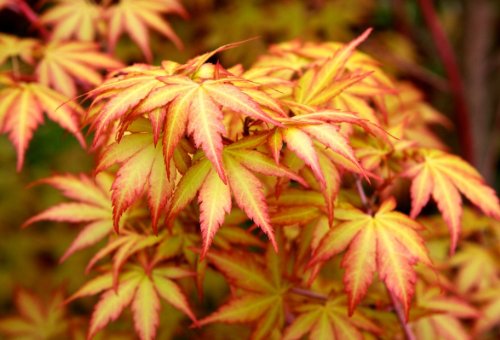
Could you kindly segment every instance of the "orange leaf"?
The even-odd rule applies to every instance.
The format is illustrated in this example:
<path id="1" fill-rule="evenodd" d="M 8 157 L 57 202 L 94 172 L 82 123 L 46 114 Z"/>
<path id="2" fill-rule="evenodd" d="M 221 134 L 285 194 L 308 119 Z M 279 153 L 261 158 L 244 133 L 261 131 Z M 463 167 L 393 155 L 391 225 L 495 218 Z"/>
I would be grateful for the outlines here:
<path id="1" fill-rule="evenodd" d="M 161 15 L 165 13 L 174 13 L 182 16 L 186 16 L 186 12 L 177 0 L 161 0 L 157 1 L 145 0 L 122 0 L 108 8 L 109 32 L 109 46 L 114 49 L 119 38 L 125 30 L 131 37 L 133 41 L 137 43 L 148 61 L 152 62 L 152 56 L 149 44 L 149 36 L 148 27 L 152 28 L 162 34 L 175 43 L 178 48 L 182 48 L 182 43 L 166 21 L 161 18 Z"/>
<path id="2" fill-rule="evenodd" d="M 423 149 L 418 152 L 424 157 L 424 161 L 407 169 L 404 175 L 413 178 L 411 189 L 412 199 L 412 217 L 416 217 L 429 200 L 431 193 L 448 225 L 451 236 L 451 252 L 455 251 L 459 239 L 461 227 L 462 201 L 459 192 L 465 195 L 473 204 L 477 206 L 487 215 L 496 218 L 500 218 L 500 207 L 498 199 L 494 191 L 486 185 L 477 171 L 459 157 L 436 150 Z"/>
<path id="3" fill-rule="evenodd" d="M 346 270 L 344 277 L 345 288 L 349 297 L 349 309 L 351 315 L 355 307 L 364 296 L 368 287 L 371 283 L 374 272 L 378 272 L 381 279 L 402 304 L 408 317 L 410 302 L 413 295 L 416 276 L 413 266 L 418 262 L 429 265 L 430 261 L 422 240 L 415 230 L 420 229 L 420 225 L 405 215 L 394 211 L 395 201 L 391 199 L 382 203 L 377 213 L 373 216 L 355 210 L 345 216 L 346 221 L 331 229 L 324 237 L 319 246 L 315 250 L 310 265 L 327 260 L 347 248 L 348 249 L 342 260 L 342 265 Z M 343 219 L 342 215 L 336 218 Z"/>
<path id="4" fill-rule="evenodd" d="M 99 52 L 98 45 L 87 42 L 67 42 L 55 41 L 46 45 L 42 51 L 42 57 L 36 68 L 35 72 L 40 82 L 44 85 L 49 86 L 55 89 L 59 92 L 69 97 L 75 97 L 77 93 L 76 88 L 76 80 L 83 83 L 94 86 L 100 85 L 102 81 L 102 77 L 97 70 L 102 69 L 115 69 L 121 67 L 122 63 L 103 53 Z"/>
<path id="5" fill-rule="evenodd" d="M 93 41 L 97 33 L 97 28 L 102 9 L 94 3 L 83 0 L 57 0 L 56 5 L 43 14 L 40 19 L 42 23 L 54 26 L 52 34 L 52 39 L 57 40 L 67 40 L 72 37 L 76 37 L 79 41 Z"/>

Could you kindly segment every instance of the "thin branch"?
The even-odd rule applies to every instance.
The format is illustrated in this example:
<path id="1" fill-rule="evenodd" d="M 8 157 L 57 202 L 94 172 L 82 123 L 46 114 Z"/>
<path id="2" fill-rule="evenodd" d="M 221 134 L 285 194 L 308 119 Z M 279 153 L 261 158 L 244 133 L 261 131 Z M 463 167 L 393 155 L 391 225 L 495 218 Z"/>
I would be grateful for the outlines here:
<path id="1" fill-rule="evenodd" d="M 372 210 L 371 205 L 367 197 L 362 184 L 360 177 L 357 177 L 356 180 L 356 186 L 361 200 L 364 207 L 365 207 L 366 211 L 369 215 L 372 215 L 373 211 Z"/>
<path id="2" fill-rule="evenodd" d="M 314 292 L 310 290 L 305 289 L 301 288 L 295 287 L 291 289 L 291 292 L 296 294 L 312 298 L 323 300 L 325 301 L 328 300 L 328 296 L 325 295 L 320 293 Z"/>
<path id="3" fill-rule="evenodd" d="M 490 185 L 494 183 L 495 175 L 495 166 L 491 161 L 496 152 L 496 147 L 490 148 L 490 136 L 499 137 L 491 128 L 494 117 L 495 94 L 489 80 L 494 78 L 494 74 L 490 68 L 492 61 L 490 54 L 495 40 L 496 22 L 495 6 L 491 0 L 477 0 L 475 1 L 465 1 L 463 15 L 464 19 L 463 40 L 463 61 L 464 79 L 467 89 L 466 93 L 470 111 L 474 116 L 471 127 L 474 140 L 474 153 L 477 168 Z"/>
<path id="4" fill-rule="evenodd" d="M 286 325 L 288 325 L 292 324 L 295 319 L 295 316 L 290 309 L 290 308 L 286 303 L 284 308 L 285 312 L 285 319 Z"/>
<path id="5" fill-rule="evenodd" d="M 454 104 L 456 111 L 457 124 L 461 149 L 464 158 L 470 163 L 474 164 L 475 160 L 473 148 L 473 141 L 470 122 L 470 118 L 468 106 L 465 96 L 465 92 L 459 68 L 451 45 L 440 23 L 434 8 L 432 0 L 419 0 L 419 4 L 424 18 L 432 36 L 436 48 L 447 74 L 451 91 L 453 95 Z"/>
<path id="6" fill-rule="evenodd" d="M 388 295 L 389 293 L 390 298 L 395 310 L 399 321 L 404 332 L 405 336 L 407 340 L 416 340 L 416 337 L 413 332 L 406 320 L 405 314 L 401 306 L 401 305 L 392 292 L 388 289 L 387 288 Z"/>
<path id="7" fill-rule="evenodd" d="M 26 2 L 26 0 L 19 0 L 17 4 L 18 7 L 20 11 L 31 23 L 39 32 L 43 39 L 47 39 L 49 37 L 49 33 L 46 28 L 42 25 L 38 16 Z"/>

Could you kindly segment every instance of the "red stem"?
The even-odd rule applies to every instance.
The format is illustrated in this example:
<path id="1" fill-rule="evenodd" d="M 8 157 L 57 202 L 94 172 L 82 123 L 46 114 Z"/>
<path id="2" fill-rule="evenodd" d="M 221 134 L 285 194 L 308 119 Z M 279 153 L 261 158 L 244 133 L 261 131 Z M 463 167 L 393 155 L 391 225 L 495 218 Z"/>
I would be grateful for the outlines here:
<path id="1" fill-rule="evenodd" d="M 38 16 L 26 2 L 26 0 L 19 0 L 17 4 L 18 7 L 20 11 L 31 23 L 34 27 L 36 27 L 43 39 L 47 39 L 49 37 L 49 33 L 47 30 L 41 23 Z"/>
<path id="2" fill-rule="evenodd" d="M 320 293 L 315 292 L 305 289 L 297 287 L 295 287 L 291 289 L 291 292 L 296 294 L 304 296 L 321 300 L 328 300 L 328 296 L 325 295 Z"/>
<path id="3" fill-rule="evenodd" d="M 392 303 L 395 309 L 398 319 L 405 334 L 406 339 L 409 340 L 416 340 L 416 337 L 413 332 L 406 320 L 405 314 L 399 302 L 392 292 L 387 288 L 387 291 L 390 297 Z"/>
<path id="4" fill-rule="evenodd" d="M 473 149 L 473 142 L 470 121 L 470 117 L 463 84 L 458 65 L 451 45 L 441 25 L 438 17 L 434 8 L 432 0 L 419 0 L 419 4 L 423 15 L 431 34 L 438 53 L 441 59 L 448 77 L 450 87 L 453 97 L 456 114 L 459 139 L 461 150 L 464 157 L 469 163 L 474 164 L 475 160 Z"/>
<path id="5" fill-rule="evenodd" d="M 361 200 L 364 207 L 365 207 L 367 214 L 372 215 L 373 213 L 370 202 L 369 201 L 363 188 L 362 182 L 359 176 L 356 179 L 356 186 Z"/>

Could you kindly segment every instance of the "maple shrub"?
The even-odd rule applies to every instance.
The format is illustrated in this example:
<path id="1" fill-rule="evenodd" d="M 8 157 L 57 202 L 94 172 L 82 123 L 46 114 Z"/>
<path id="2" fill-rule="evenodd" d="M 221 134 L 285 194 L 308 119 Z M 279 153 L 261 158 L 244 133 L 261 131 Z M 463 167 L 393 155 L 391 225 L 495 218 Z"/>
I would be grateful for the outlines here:
<path id="1" fill-rule="evenodd" d="M 245 48 L 245 43 L 230 44 L 193 58 L 183 64 L 167 60 L 156 66 L 141 63 L 126 67 L 94 43 L 103 34 L 111 51 L 125 30 L 138 45 L 147 60 L 153 60 L 146 33 L 149 26 L 181 45 L 160 13 L 186 14 L 176 1 L 145 0 L 97 5 L 87 1 L 59 1 L 37 23 L 54 29 L 48 41 L 1 35 L 0 64 L 11 58 L 24 62 L 34 75 L 21 75 L 15 70 L 0 75 L 0 131 L 8 134 L 16 149 L 21 170 L 28 144 L 45 113 L 86 145 L 81 128 L 87 126 L 94 137 L 89 148 L 98 156 L 94 171 L 88 174 L 60 174 L 38 181 L 56 187 L 70 201 L 57 204 L 29 219 L 24 227 L 40 221 L 68 222 L 83 227 L 60 260 L 90 246 L 96 251 L 84 271 L 97 273 L 68 298 L 57 292 L 49 305 L 43 305 L 27 291 L 18 291 L 16 302 L 21 316 L 0 319 L 0 331 L 14 336 L 36 334 L 49 327 L 59 336 L 72 326 L 63 310 L 72 300 L 99 295 L 89 320 L 87 335 L 91 339 L 130 307 L 135 330 L 141 339 L 155 339 L 166 317 L 169 327 L 211 338 L 332 339 L 370 338 L 467 339 L 474 335 L 494 338 L 500 321 L 500 227 L 500 207 L 495 192 L 486 185 L 478 172 L 458 156 L 451 154 L 433 131 L 431 125 L 451 126 L 450 121 L 426 103 L 418 89 L 385 73 L 374 59 L 356 49 L 369 35 L 370 29 L 348 44 L 291 42 L 274 45 L 248 69 L 209 62 L 226 49 Z M 223 276 L 230 291 L 224 296 L 213 292 L 214 277 Z M 83 91 L 91 103 L 86 109 L 70 99 Z M 96 31 L 95 21 L 112 18 L 106 31 Z M 213 324 L 245 324 L 248 328 L 216 328 Z M 162 3 L 171 5 L 168 11 L 157 10 Z M 171 306 L 186 317 L 173 316 Z M 104 79 L 99 70 L 113 70 Z M 85 25 L 75 26 L 79 14 Z M 464 208 L 461 193 L 471 205 Z M 16 6 L 16 2 L 3 1 L 4 6 Z M 82 12 L 75 6 L 93 6 Z M 161 315 L 167 304 L 170 312 Z"/>

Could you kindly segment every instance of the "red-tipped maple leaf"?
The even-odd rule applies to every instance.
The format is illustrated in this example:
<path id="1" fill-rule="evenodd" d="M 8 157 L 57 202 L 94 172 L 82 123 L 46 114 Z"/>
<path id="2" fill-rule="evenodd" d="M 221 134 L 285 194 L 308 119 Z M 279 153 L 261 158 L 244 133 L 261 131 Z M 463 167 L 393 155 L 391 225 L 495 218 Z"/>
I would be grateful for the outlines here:
<path id="1" fill-rule="evenodd" d="M 485 246 L 481 246 L 471 243 L 463 243 L 458 251 L 450 260 L 450 265 L 457 268 L 456 285 L 459 292 L 466 294 L 470 293 L 471 291 L 488 289 L 497 279 L 500 274 L 500 269 L 492 252 Z"/>
<path id="2" fill-rule="evenodd" d="M 446 296 L 439 287 L 426 287 L 421 283 L 417 284 L 415 310 L 416 311 L 422 310 L 423 315 L 409 325 L 414 329 L 418 338 L 426 339 L 435 338 L 440 338 L 452 340 L 459 339 L 465 340 L 470 338 L 468 331 L 461 322 L 460 319 L 475 319 L 481 316 L 479 311 L 459 297 Z"/>
<path id="3" fill-rule="evenodd" d="M 326 180 L 319 161 L 314 140 L 322 148 L 327 147 L 337 155 L 336 164 L 340 158 L 340 165 L 351 168 L 354 166 L 356 172 L 366 175 L 364 170 L 359 163 L 354 154 L 354 152 L 346 136 L 340 132 L 340 123 L 348 123 L 358 125 L 369 131 L 371 130 L 367 122 L 351 113 L 331 110 L 314 112 L 314 110 L 310 113 L 298 115 L 286 121 L 286 124 L 290 126 L 283 129 L 283 140 L 287 143 L 287 147 L 299 156 L 311 169 L 323 188 L 326 186 Z M 329 195 L 325 192 L 325 196 Z M 326 166 L 325 162 L 322 163 Z"/>
<path id="4" fill-rule="evenodd" d="M 494 190 L 487 186 L 481 176 L 474 168 L 458 157 L 438 150 L 429 150 L 425 149 L 419 151 L 419 156 L 424 159 L 407 170 L 404 175 L 412 178 L 411 192 L 412 204 L 411 217 L 415 218 L 426 204 L 432 195 L 448 226 L 451 236 L 451 252 L 455 251 L 459 239 L 461 227 L 462 203 L 460 192 L 466 196 L 471 202 L 482 210 L 486 215 L 500 219 L 500 205 Z"/>
<path id="5" fill-rule="evenodd" d="M 109 323 L 116 320 L 127 306 L 131 305 L 135 329 L 142 340 L 154 340 L 159 323 L 160 299 L 164 300 L 185 314 L 192 320 L 197 321 L 184 294 L 174 280 L 192 275 L 192 273 L 175 267 L 164 266 L 155 268 L 147 275 L 142 267 L 132 266 L 129 270 L 121 274 L 118 286 L 114 287 L 111 274 L 105 274 L 97 277 L 86 284 L 67 301 L 87 296 L 101 294 L 100 299 L 93 311 L 88 332 L 88 340 Z"/>
<path id="6" fill-rule="evenodd" d="M 365 171 L 356 158 L 347 136 L 340 132 L 340 123 L 357 125 L 370 132 L 378 133 L 379 128 L 350 112 L 331 110 L 316 111 L 310 107 L 303 106 L 309 113 L 301 114 L 284 121 L 289 127 L 277 130 L 271 137 L 275 139 L 279 137 L 274 136 L 279 132 L 283 140 L 287 143 L 287 147 L 295 153 L 313 172 L 314 176 L 320 184 L 321 191 L 325 198 L 327 211 L 330 222 L 333 222 L 333 203 L 339 191 L 341 179 L 340 173 L 337 167 L 343 167 L 366 176 Z M 278 157 L 282 142 L 273 146 L 272 152 L 276 161 Z"/>
<path id="7" fill-rule="evenodd" d="M 96 142 L 113 121 L 120 120 L 120 130 L 124 129 L 132 121 L 141 115 L 148 114 L 155 134 L 155 142 L 163 131 L 162 143 L 164 151 L 166 166 L 169 167 L 171 159 L 180 140 L 186 133 L 192 136 L 196 146 L 202 149 L 213 164 L 222 180 L 226 183 L 225 173 L 222 162 L 222 138 L 226 132 L 223 123 L 223 109 L 231 110 L 258 120 L 277 125 L 281 125 L 260 107 L 254 100 L 235 85 L 230 84 L 231 79 L 202 79 L 197 82 L 187 76 L 175 75 L 165 75 L 170 71 L 155 68 L 137 72 L 131 72 L 125 76 L 120 76 L 105 83 L 91 93 L 97 95 L 94 105 L 102 99 L 108 99 L 108 93 L 112 96 L 104 105 L 102 109 L 92 117 L 92 128 L 96 130 Z M 176 66 L 178 72 L 181 66 Z"/>
<path id="8" fill-rule="evenodd" d="M 215 234 L 224 220 L 224 216 L 231 211 L 231 193 L 238 205 L 255 224 L 260 227 L 269 238 L 274 246 L 276 246 L 262 184 L 253 172 L 269 175 L 289 178 L 305 184 L 303 180 L 290 170 L 281 165 L 276 165 L 273 160 L 260 152 L 246 149 L 239 146 L 245 146 L 244 140 L 225 149 L 223 155 L 224 165 L 227 172 L 228 184 L 223 183 L 216 170 L 206 158 L 201 159 L 190 168 L 182 178 L 177 186 L 169 208 L 168 220 L 170 221 L 194 199 L 199 191 L 200 215 L 201 230 L 203 238 L 202 257 L 208 250 Z"/>
<path id="9" fill-rule="evenodd" d="M 395 199 L 390 199 L 382 203 L 378 211 L 372 216 L 354 208 L 339 218 L 346 221 L 332 228 L 324 237 L 314 252 L 310 265 L 327 260 L 333 256 L 347 249 L 342 261 L 342 266 L 345 270 L 344 280 L 345 288 L 349 298 L 349 314 L 353 313 L 356 306 L 364 296 L 373 279 L 373 274 L 377 271 L 380 278 L 403 305 L 407 317 L 417 277 L 413 267 L 417 262 L 430 263 L 423 241 L 417 232 L 422 227 L 404 214 L 394 211 L 396 204 Z"/>
<path id="10" fill-rule="evenodd" d="M 167 160 L 171 158 L 174 148 L 186 129 L 189 134 L 193 136 L 196 146 L 202 148 L 206 155 L 214 165 L 221 179 L 226 182 L 225 174 L 222 163 L 222 135 L 226 132 L 222 123 L 223 115 L 220 107 L 229 109 L 257 119 L 278 125 L 279 123 L 262 110 L 256 102 L 237 87 L 222 80 L 205 80 L 201 84 L 193 81 L 186 77 L 161 77 L 160 79 L 168 85 L 163 92 L 176 92 L 172 102 L 167 112 L 167 123 L 165 128 L 164 141 L 165 153 Z M 170 117 L 173 122 L 168 122 Z"/>
<path id="11" fill-rule="evenodd" d="M 8 134 L 17 151 L 17 170 L 20 171 L 23 165 L 25 153 L 36 129 L 39 124 L 43 122 L 43 111 L 51 119 L 73 134 L 78 140 L 83 147 L 85 147 L 85 141 L 80 131 L 79 122 L 79 116 L 83 115 L 83 110 L 77 105 L 68 101 L 66 97 L 39 83 L 17 83 L 11 80 L 7 87 L 0 89 L 0 132 Z"/>
<path id="12" fill-rule="evenodd" d="M 162 17 L 163 14 L 172 13 L 185 17 L 188 15 L 178 0 L 121 0 L 108 8 L 105 14 L 109 23 L 109 42 L 111 49 L 114 49 L 119 38 L 125 31 L 140 48 L 148 61 L 152 62 L 152 55 L 149 44 L 149 33 L 148 28 L 154 29 L 172 41 L 178 48 L 182 48 L 182 43 L 170 26 Z"/>
<path id="13" fill-rule="evenodd" d="M 497 281 L 495 286 L 483 290 L 478 292 L 472 296 L 473 300 L 481 305 L 480 310 L 480 317 L 476 321 L 473 331 L 476 335 L 482 334 L 487 331 L 500 324 L 500 285 Z"/>
<path id="14" fill-rule="evenodd" d="M 90 42 L 74 42 L 76 41 L 65 42 L 53 41 L 44 46 L 42 50 L 42 57 L 38 64 L 35 72 L 40 83 L 49 86 L 70 97 L 75 97 L 77 93 L 76 84 L 77 81 L 85 85 L 96 86 L 101 84 L 103 78 L 97 70 L 102 69 L 109 70 L 121 67 L 122 63 L 103 53 L 99 52 L 98 45 Z"/>
<path id="15" fill-rule="evenodd" d="M 359 72 L 347 72 L 346 64 L 354 52 L 356 47 L 366 39 L 372 30 L 368 29 L 360 36 L 343 47 L 339 49 L 330 57 L 320 61 L 318 67 L 312 67 L 299 79 L 295 94 L 295 98 L 298 103 L 319 106 L 323 105 L 331 100 L 345 90 L 367 77 L 372 72 L 357 73 Z"/>
<path id="16" fill-rule="evenodd" d="M 125 136 L 120 142 L 113 143 L 104 150 L 97 167 L 97 171 L 105 170 L 115 163 L 119 163 L 120 167 L 112 184 L 113 219 L 114 229 L 118 230 L 121 215 L 146 192 L 148 204 L 151 212 L 153 230 L 157 233 L 157 227 L 160 216 L 167 202 L 173 191 L 176 172 L 172 165 L 168 176 L 161 147 L 153 144 L 153 135 L 149 133 L 136 133 Z"/>
<path id="17" fill-rule="evenodd" d="M 224 305 L 215 312 L 200 321 L 199 326 L 215 322 L 238 323 L 255 323 L 252 338 L 263 339 L 284 324 L 284 316 L 285 310 L 284 295 L 292 285 L 282 277 L 283 267 L 282 259 L 283 251 L 277 254 L 269 246 L 265 256 L 266 266 L 261 263 L 257 256 L 235 252 L 228 253 L 218 252 L 211 252 L 206 255 L 208 259 L 228 280 L 233 287 L 241 289 L 244 293 L 239 296 L 234 296 Z"/>
<path id="18" fill-rule="evenodd" d="M 34 48 L 38 45 L 38 41 L 34 39 L 25 38 L 21 39 L 15 36 L 4 34 L 0 34 L 0 46 L 3 46 L 0 50 L 0 65 L 2 65 L 10 58 L 16 58 L 18 57 L 22 60 L 27 63 L 32 64 L 34 60 L 33 56 Z"/>
<path id="19" fill-rule="evenodd" d="M 59 261 L 63 261 L 76 251 L 86 248 L 98 242 L 108 235 L 113 230 L 111 198 L 109 193 L 112 178 L 108 175 L 102 172 L 95 181 L 84 175 L 77 176 L 69 175 L 60 175 L 41 180 L 40 183 L 44 183 L 49 184 L 60 190 L 65 196 L 75 201 L 67 203 L 61 203 L 50 208 L 34 216 L 25 222 L 23 226 L 27 226 L 33 223 L 46 220 L 62 222 L 79 223 L 86 224 Z"/>
<path id="20" fill-rule="evenodd" d="M 81 41 L 94 41 L 97 34 L 98 22 L 102 15 L 103 8 L 91 1 L 83 0 L 51 0 L 55 5 L 41 16 L 41 22 L 54 27 L 52 31 L 51 38 L 55 40 L 67 40 L 74 37 Z"/>
<path id="21" fill-rule="evenodd" d="M 297 307 L 298 315 L 292 323 L 286 330 L 283 339 L 288 340 L 302 339 L 305 334 L 309 333 L 311 339 L 330 339 L 334 340 L 351 339 L 364 339 L 362 331 L 367 331 L 378 335 L 382 330 L 359 311 L 354 312 L 352 316 L 348 317 L 345 312 L 347 307 L 345 297 L 341 296 L 342 297 L 330 298 L 323 304 L 304 304 Z"/>
<path id="22" fill-rule="evenodd" d="M 145 249 L 153 246 L 161 242 L 165 236 L 165 234 L 155 235 L 145 234 L 132 230 L 124 229 L 121 234 L 113 238 L 111 238 L 107 245 L 100 249 L 91 259 L 87 265 L 86 270 L 87 274 L 100 260 L 111 254 L 114 254 L 112 261 L 112 273 L 114 281 L 113 282 L 115 286 L 118 285 L 118 279 L 122 268 L 128 259 Z"/>

